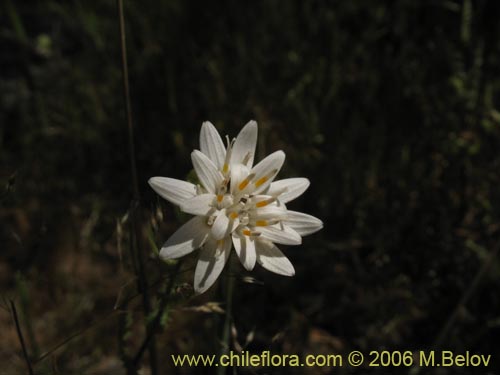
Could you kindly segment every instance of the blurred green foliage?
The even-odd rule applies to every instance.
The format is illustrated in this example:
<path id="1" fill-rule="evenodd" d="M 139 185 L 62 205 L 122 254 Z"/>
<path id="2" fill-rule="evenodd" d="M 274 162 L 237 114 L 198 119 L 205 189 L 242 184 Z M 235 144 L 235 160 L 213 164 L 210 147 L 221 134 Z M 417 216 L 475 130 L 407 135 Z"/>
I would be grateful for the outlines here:
<path id="1" fill-rule="evenodd" d="M 154 214 L 160 204 L 164 222 L 156 239 L 160 242 L 178 226 L 180 217 L 170 205 L 161 203 L 147 185 L 147 178 L 157 175 L 185 179 L 191 168 L 190 151 L 198 146 L 198 133 L 203 120 L 213 121 L 222 134 L 236 135 L 241 125 L 254 118 L 260 125 L 259 156 L 281 148 L 288 156 L 282 176 L 306 176 L 313 182 L 308 192 L 290 207 L 321 217 L 326 228 L 297 248 L 285 249 L 298 270 L 295 279 L 285 279 L 257 272 L 266 285 L 239 284 L 235 314 L 238 327 L 245 333 L 257 327 L 255 348 L 302 352 L 312 351 L 311 332 L 321 332 L 335 344 L 327 350 L 392 348 L 415 349 L 429 348 L 499 238 L 500 186 L 500 3 L 494 0 L 382 1 L 308 1 L 212 2 L 169 0 L 125 1 L 130 74 L 137 157 L 143 205 Z M 0 159 L 1 197 L 2 287 L 15 290 L 15 272 L 20 271 L 36 285 L 59 260 L 57 249 L 63 243 L 117 270 L 120 263 L 114 240 L 116 221 L 128 211 L 131 188 L 121 82 L 118 29 L 114 1 L 4 1 L 0 7 Z M 494 353 L 497 349 L 500 275 L 497 260 L 447 338 L 446 348 Z M 98 279 L 95 284 L 75 287 L 92 304 L 82 314 L 109 309 L 105 302 L 119 292 L 113 288 L 100 296 Z M 207 349 L 199 342 L 179 347 L 201 351 Z M 193 335 L 198 326 L 186 324 Z M 284 339 L 271 341 L 278 331 Z M 66 295 L 50 297 L 69 301 Z"/>

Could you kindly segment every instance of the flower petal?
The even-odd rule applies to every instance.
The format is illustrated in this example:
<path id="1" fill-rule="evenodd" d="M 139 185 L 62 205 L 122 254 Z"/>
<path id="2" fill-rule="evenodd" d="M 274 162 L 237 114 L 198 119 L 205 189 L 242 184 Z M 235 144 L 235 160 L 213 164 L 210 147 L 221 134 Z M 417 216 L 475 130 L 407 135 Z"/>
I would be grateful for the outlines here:
<path id="1" fill-rule="evenodd" d="M 251 271 L 254 267 L 256 262 L 256 258 L 255 239 L 245 235 L 239 235 L 233 234 L 232 238 L 235 250 L 242 264 L 246 270 Z"/>
<path id="2" fill-rule="evenodd" d="M 229 256 L 231 248 L 231 238 L 227 238 L 223 240 L 217 241 L 212 239 L 208 240 L 204 247 L 201 249 L 200 254 L 195 271 L 194 282 L 194 288 L 196 292 L 200 294 L 203 293 L 212 286 L 222 271 Z"/>
<path id="3" fill-rule="evenodd" d="M 213 124 L 207 121 L 202 124 L 202 127 L 200 133 L 200 148 L 201 152 L 205 154 L 214 164 L 219 170 L 222 168 L 225 159 L 226 151 L 224 144 L 219 134 Z"/>
<path id="4" fill-rule="evenodd" d="M 277 220 L 286 219 L 288 214 L 287 213 L 288 211 L 282 206 L 270 205 L 265 207 L 253 209 L 250 213 L 252 221 L 261 220 L 273 220 L 271 219 Z"/>
<path id="5" fill-rule="evenodd" d="M 235 218 L 231 218 L 228 227 L 228 233 L 232 233 L 238 227 L 240 223 L 240 221 L 239 217 Z"/>
<path id="6" fill-rule="evenodd" d="M 207 239 L 210 228 L 206 223 L 203 217 L 194 217 L 178 229 L 166 242 L 162 247 L 160 251 L 160 256 L 165 259 L 173 259 L 181 257 L 188 254 L 194 250 L 202 246 L 206 239 Z"/>
<path id="7" fill-rule="evenodd" d="M 224 209 L 219 212 L 219 213 L 212 226 L 211 231 L 212 236 L 217 240 L 220 240 L 225 237 L 228 231 L 229 226 L 230 222 L 229 219 L 226 214 L 226 210 Z"/>
<path id="8" fill-rule="evenodd" d="M 217 168 L 211 160 L 204 154 L 198 150 L 194 150 L 191 155 L 192 160 L 194 168 L 199 179 L 201 183 L 209 193 L 216 194 L 216 190 L 222 182 L 223 178 L 222 174 L 217 170 Z"/>
<path id="9" fill-rule="evenodd" d="M 257 194 L 267 188 L 279 172 L 285 160 L 285 153 L 280 150 L 269 155 L 255 166 L 250 172 L 249 176 L 238 185 L 238 190 L 242 193 Z"/>
<path id="10" fill-rule="evenodd" d="M 202 194 L 186 200 L 185 200 L 181 206 L 181 210 L 186 213 L 194 215 L 207 216 L 216 210 L 213 206 L 216 196 L 213 194 Z"/>
<path id="11" fill-rule="evenodd" d="M 243 164 L 251 168 L 253 164 L 254 159 L 257 140 L 257 136 L 258 130 L 256 122 L 252 120 L 247 123 L 241 130 L 238 135 L 233 146 L 230 163 L 231 167 L 237 164 Z"/>
<path id="12" fill-rule="evenodd" d="M 282 222 L 288 226 L 294 229 L 299 235 L 303 236 L 311 234 L 316 232 L 323 228 L 323 222 L 319 219 L 311 215 L 299 212 L 292 211 L 288 211 L 286 219 Z"/>
<path id="13" fill-rule="evenodd" d="M 231 167 L 230 171 L 231 179 L 230 189 L 232 194 L 234 195 L 238 193 L 239 191 L 243 191 L 244 187 L 243 189 L 239 189 L 240 186 L 242 186 L 241 184 L 249 174 L 249 168 L 241 164 L 236 164 Z"/>
<path id="14" fill-rule="evenodd" d="M 152 189 L 162 197 L 172 203 L 177 205 L 181 205 L 184 200 L 194 197 L 196 194 L 196 186 L 188 182 L 180 180 L 164 177 L 151 177 L 148 182 Z"/>
<path id="15" fill-rule="evenodd" d="M 293 229 L 285 225 L 277 225 L 257 227 L 256 226 L 256 230 L 261 233 L 262 237 L 263 238 L 276 243 L 287 245 L 298 245 L 302 243 L 301 236 Z"/>
<path id="16" fill-rule="evenodd" d="M 277 181 L 271 183 L 268 191 L 267 192 L 268 195 L 275 195 L 281 191 L 286 190 L 278 196 L 280 202 L 285 203 L 289 202 L 303 194 L 310 184 L 309 180 L 306 178 L 290 178 Z"/>
<path id="17" fill-rule="evenodd" d="M 282 275 L 287 276 L 291 276 L 295 275 L 295 271 L 293 265 L 283 253 L 273 244 L 269 242 L 265 241 L 257 240 L 256 242 L 257 262 L 264 268 L 272 272 Z"/>

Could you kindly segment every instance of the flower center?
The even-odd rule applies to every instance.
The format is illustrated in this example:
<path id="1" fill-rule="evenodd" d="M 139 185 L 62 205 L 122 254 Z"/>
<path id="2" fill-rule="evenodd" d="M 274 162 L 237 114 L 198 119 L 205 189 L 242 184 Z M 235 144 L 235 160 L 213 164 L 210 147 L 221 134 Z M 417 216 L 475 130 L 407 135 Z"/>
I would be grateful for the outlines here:
<path id="1" fill-rule="evenodd" d="M 259 191 L 267 183 L 274 178 L 279 170 L 275 169 L 259 172 L 251 172 L 245 164 L 230 165 L 230 162 L 234 140 L 227 139 L 227 148 L 225 161 L 220 169 L 223 179 L 216 191 L 213 207 L 215 211 L 207 218 L 207 224 L 220 233 L 220 225 L 228 226 L 225 232 L 227 236 L 236 231 L 240 235 L 256 237 L 261 234 L 259 228 L 271 226 L 280 223 L 283 215 L 280 211 L 278 196 L 286 190 L 279 191 L 272 195 L 259 195 Z M 245 163 L 251 155 L 247 155 L 244 160 Z"/>

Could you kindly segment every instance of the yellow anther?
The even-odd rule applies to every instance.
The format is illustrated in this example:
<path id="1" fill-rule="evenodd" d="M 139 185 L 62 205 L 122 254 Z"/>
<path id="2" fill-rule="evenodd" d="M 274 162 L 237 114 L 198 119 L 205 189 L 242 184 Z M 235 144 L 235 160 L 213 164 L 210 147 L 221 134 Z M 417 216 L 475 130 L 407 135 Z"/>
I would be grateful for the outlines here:
<path id="1" fill-rule="evenodd" d="M 247 236 L 250 236 L 252 234 L 250 230 L 243 230 L 243 234 Z"/>
<path id="2" fill-rule="evenodd" d="M 259 208 L 267 206 L 270 203 L 266 200 L 262 200 L 264 201 L 260 201 L 256 203 L 256 207 Z"/>
<path id="3" fill-rule="evenodd" d="M 255 226 L 268 226 L 268 221 L 266 220 L 258 220 L 255 222 Z"/>
<path id="4" fill-rule="evenodd" d="M 266 176 L 261 178 L 255 182 L 255 187 L 257 187 L 257 188 L 263 184 L 268 180 L 268 176 L 267 178 Z"/>
<path id="5" fill-rule="evenodd" d="M 228 172 L 229 167 L 227 163 L 224 163 L 223 168 L 223 172 L 224 174 Z"/>
<path id="6" fill-rule="evenodd" d="M 217 202 L 220 202 L 218 203 L 222 202 L 223 198 L 223 196 L 224 195 L 220 194 L 218 195 L 217 196 Z"/>
<path id="7" fill-rule="evenodd" d="M 235 212 L 234 212 L 230 214 L 230 218 L 233 219 L 239 218 L 238 217 L 239 215 Z"/>
<path id="8" fill-rule="evenodd" d="M 224 240 L 222 239 L 223 240 L 218 240 L 217 243 L 218 248 L 219 247 L 223 245 L 224 244 Z"/>
<path id="9" fill-rule="evenodd" d="M 247 178 L 241 182 L 238 187 L 239 189 L 240 190 L 246 189 L 245 188 L 249 183 L 249 179 Z"/>

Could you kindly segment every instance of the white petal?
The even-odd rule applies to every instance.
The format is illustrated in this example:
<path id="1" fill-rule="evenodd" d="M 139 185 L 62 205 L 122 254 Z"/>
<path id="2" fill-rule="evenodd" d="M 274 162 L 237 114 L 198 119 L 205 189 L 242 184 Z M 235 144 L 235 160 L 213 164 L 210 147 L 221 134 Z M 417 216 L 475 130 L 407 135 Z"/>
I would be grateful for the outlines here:
<path id="1" fill-rule="evenodd" d="M 269 240 L 269 241 L 287 245 L 297 245 L 301 244 L 302 240 L 300 235 L 293 229 L 285 225 L 274 225 L 272 226 L 258 227 L 254 228 L 259 232 L 260 232 L 263 238 Z"/>
<path id="2" fill-rule="evenodd" d="M 242 264 L 246 270 L 250 271 L 254 268 L 256 260 L 255 239 L 248 236 L 242 235 L 233 235 L 232 237 L 235 250 Z"/>
<path id="3" fill-rule="evenodd" d="M 240 223 L 240 219 L 238 218 L 234 218 L 236 219 L 230 219 L 229 227 L 228 229 L 228 233 L 232 233 L 239 225 Z"/>
<path id="4" fill-rule="evenodd" d="M 266 189 L 271 183 L 275 177 L 279 172 L 284 162 L 285 158 L 285 153 L 281 150 L 273 153 L 269 155 L 261 161 L 250 171 L 250 175 L 254 175 L 252 181 L 249 185 L 248 191 L 254 194 L 257 194 L 262 191 Z"/>
<path id="5" fill-rule="evenodd" d="M 303 194 L 310 184 L 309 180 L 306 178 L 290 178 L 272 182 L 267 193 L 269 195 L 274 195 L 281 191 L 286 190 L 278 196 L 280 202 L 285 203 L 289 202 Z"/>
<path id="6" fill-rule="evenodd" d="M 194 217 L 178 229 L 166 242 L 160 250 L 160 256 L 165 259 L 172 259 L 181 257 L 188 254 L 194 250 L 202 246 L 206 239 L 207 239 L 210 228 L 202 217 Z"/>
<path id="7" fill-rule="evenodd" d="M 261 266 L 270 271 L 282 275 L 287 276 L 291 276 L 295 275 L 295 271 L 293 265 L 283 253 L 273 244 L 266 241 L 257 240 L 256 243 L 257 261 Z"/>
<path id="8" fill-rule="evenodd" d="M 177 205 L 181 205 L 184 200 L 194 197 L 196 194 L 196 186 L 188 182 L 170 178 L 164 177 L 151 177 L 148 182 L 152 189 L 162 197 L 172 203 Z"/>
<path id="9" fill-rule="evenodd" d="M 221 169 L 223 165 L 225 159 L 226 151 L 224 144 L 219 134 L 213 124 L 207 121 L 202 124 L 200 135 L 200 148 L 201 152 L 205 154 L 214 164 L 218 169 Z"/>
<path id="10" fill-rule="evenodd" d="M 216 210 L 213 206 L 216 196 L 213 194 L 202 194 L 186 200 L 185 200 L 181 206 L 181 210 L 186 213 L 194 215 L 198 215 L 207 216 Z"/>
<path id="11" fill-rule="evenodd" d="M 236 164 L 231 167 L 230 171 L 231 177 L 231 184 L 230 189 L 232 194 L 236 194 L 240 191 L 239 187 L 241 182 L 248 176 L 249 172 L 249 168 L 241 164 Z"/>
<path id="12" fill-rule="evenodd" d="M 222 271 L 229 256 L 231 248 L 231 238 L 227 238 L 221 241 L 208 240 L 204 247 L 201 249 L 199 259 L 195 270 L 194 283 L 194 288 L 197 293 L 203 293 L 212 286 Z"/>
<path id="13" fill-rule="evenodd" d="M 269 220 L 273 219 L 275 220 L 279 220 L 287 218 L 287 210 L 281 206 L 273 205 L 268 206 L 254 209 L 249 212 L 250 214 L 251 220 L 255 221 L 256 220 Z"/>
<path id="14" fill-rule="evenodd" d="M 303 213 L 292 211 L 287 211 L 287 218 L 283 222 L 287 225 L 295 230 L 299 235 L 303 236 L 308 235 L 314 233 L 323 228 L 323 222 L 319 219 L 311 215 Z"/>
<path id="15" fill-rule="evenodd" d="M 222 182 L 223 178 L 222 174 L 217 170 L 217 168 L 209 158 L 204 154 L 198 150 L 194 150 L 191 155 L 194 168 L 199 179 L 201 183 L 209 193 L 216 194 L 216 190 Z"/>
<path id="16" fill-rule="evenodd" d="M 256 121 L 250 121 L 244 126 L 238 135 L 233 146 L 230 163 L 231 167 L 236 164 L 241 164 L 246 159 L 245 166 L 252 167 L 254 158 L 257 140 L 257 136 L 258 130 Z"/>
<path id="17" fill-rule="evenodd" d="M 228 231 L 229 226 L 230 222 L 229 219 L 226 214 L 225 209 L 224 209 L 219 212 L 219 213 L 212 226 L 211 233 L 213 237 L 217 240 L 220 240 L 225 237 Z"/>

